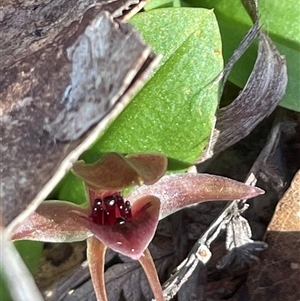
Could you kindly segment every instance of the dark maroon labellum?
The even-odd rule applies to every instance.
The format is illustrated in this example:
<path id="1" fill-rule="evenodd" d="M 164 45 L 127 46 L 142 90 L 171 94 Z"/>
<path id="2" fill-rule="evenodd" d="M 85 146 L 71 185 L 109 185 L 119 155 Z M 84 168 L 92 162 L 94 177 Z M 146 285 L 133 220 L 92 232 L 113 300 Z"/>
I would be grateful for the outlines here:
<path id="1" fill-rule="evenodd" d="M 131 207 L 129 201 L 124 202 L 123 197 L 119 194 L 115 194 L 113 195 L 107 196 L 102 199 L 98 198 L 95 199 L 93 204 L 91 217 L 94 223 L 101 225 L 111 225 L 116 224 L 121 225 L 125 224 L 126 220 L 130 219 L 132 218 Z"/>

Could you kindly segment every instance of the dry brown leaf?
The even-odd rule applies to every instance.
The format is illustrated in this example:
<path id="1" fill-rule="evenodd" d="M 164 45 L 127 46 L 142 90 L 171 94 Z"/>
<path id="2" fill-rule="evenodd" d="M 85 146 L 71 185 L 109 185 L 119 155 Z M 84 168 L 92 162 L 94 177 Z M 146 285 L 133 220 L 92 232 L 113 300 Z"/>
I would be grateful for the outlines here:
<path id="1" fill-rule="evenodd" d="M 266 235 L 266 242 L 270 245 L 264 255 L 264 259 L 260 263 L 250 271 L 246 285 L 242 287 L 234 300 L 253 301 L 261 300 L 278 301 L 295 301 L 300 299 L 300 289 L 299 285 L 300 275 L 300 207 L 300 171 L 298 171 L 293 180 L 290 187 L 278 204 L 273 217 L 268 227 Z"/>
<path id="2" fill-rule="evenodd" d="M 256 62 L 245 86 L 241 92 L 232 103 L 218 110 L 216 118 L 216 126 L 212 133 L 211 140 L 205 152 L 197 159 L 196 163 L 202 162 L 226 149 L 248 135 L 261 121 L 272 113 L 284 95 L 287 83 L 287 74 L 285 58 L 279 53 L 272 41 L 264 31 L 260 28 L 257 1 L 251 0 L 243 0 L 254 23 L 253 27 L 249 31 L 224 68 L 222 82 L 225 83 L 228 76 L 237 60 L 241 57 L 257 35 L 259 41 L 258 52 Z"/>

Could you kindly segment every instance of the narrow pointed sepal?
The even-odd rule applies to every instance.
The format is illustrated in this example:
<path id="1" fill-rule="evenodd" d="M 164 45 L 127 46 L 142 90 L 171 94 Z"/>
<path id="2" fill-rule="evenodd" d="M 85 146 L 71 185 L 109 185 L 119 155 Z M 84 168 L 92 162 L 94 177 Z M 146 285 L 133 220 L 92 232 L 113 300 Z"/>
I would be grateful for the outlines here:
<path id="1" fill-rule="evenodd" d="M 133 190 L 127 198 L 131 203 L 142 196 L 149 194 L 153 195 L 159 198 L 161 202 L 160 219 L 165 217 L 185 207 L 202 202 L 214 200 L 223 200 L 246 199 L 251 198 L 264 193 L 264 191 L 256 187 L 250 186 L 240 182 L 227 178 L 219 176 L 206 174 L 193 174 L 185 173 L 183 174 L 176 174 L 165 176 L 152 185 L 148 186 L 144 185 Z"/>
<path id="2" fill-rule="evenodd" d="M 163 294 L 162 288 L 158 278 L 157 271 L 154 264 L 152 257 L 148 249 L 147 248 L 141 257 L 140 257 L 139 261 L 142 266 L 144 270 L 148 280 L 156 301 L 163 301 L 165 300 Z"/>
<path id="3" fill-rule="evenodd" d="M 35 212 L 28 217 L 17 227 L 13 231 L 12 236 L 12 240 L 26 240 L 24 239 L 48 242 L 71 242 L 84 240 L 93 234 L 83 225 L 77 222 L 69 213 L 74 210 L 81 212 L 81 214 L 85 215 L 89 214 L 89 209 L 84 207 L 75 205 L 69 202 L 59 201 L 44 201 Z"/>
<path id="4" fill-rule="evenodd" d="M 89 267 L 92 281 L 97 301 L 108 301 L 106 292 L 105 283 L 104 273 L 105 259 L 105 255 L 107 247 L 103 243 L 93 236 L 87 239 L 87 258 L 89 263 Z"/>
<path id="5" fill-rule="evenodd" d="M 164 155 L 145 153 L 129 155 L 125 157 L 116 153 L 108 153 L 103 156 L 96 162 L 92 164 L 87 164 L 82 161 L 79 161 L 75 163 L 72 169 L 75 175 L 76 175 L 83 180 L 89 189 L 96 191 L 112 190 L 113 191 L 121 191 L 132 185 L 151 184 L 157 181 L 165 173 L 167 166 L 167 159 Z"/>

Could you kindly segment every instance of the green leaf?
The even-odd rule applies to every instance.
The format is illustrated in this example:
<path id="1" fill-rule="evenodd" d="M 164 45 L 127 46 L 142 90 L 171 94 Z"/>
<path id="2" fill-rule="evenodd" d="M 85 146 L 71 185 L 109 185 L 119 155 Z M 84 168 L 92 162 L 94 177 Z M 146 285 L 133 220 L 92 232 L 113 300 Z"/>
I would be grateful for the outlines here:
<path id="1" fill-rule="evenodd" d="M 163 55 L 160 67 L 152 78 L 132 101 L 118 118 L 97 141 L 92 148 L 85 152 L 81 157 L 88 163 L 96 162 L 103 153 L 115 151 L 123 154 L 141 152 L 161 152 L 169 157 L 168 170 L 180 170 L 185 169 L 198 157 L 206 143 L 210 134 L 213 119 L 218 103 L 218 87 L 209 85 L 222 69 L 222 64 L 220 36 L 216 20 L 212 11 L 203 9 L 161 9 L 136 15 L 131 21 L 142 34 L 146 42 L 150 44 L 156 53 Z M 80 204 L 86 200 L 85 192 L 82 181 L 69 173 L 58 186 L 51 198 L 63 199 Z"/>
<path id="2" fill-rule="evenodd" d="M 159 152 L 169 157 L 175 165 L 179 162 L 192 163 L 199 155 L 207 143 L 211 130 L 213 121 L 219 98 L 217 85 L 210 84 L 223 68 L 219 30 L 212 10 L 183 8 L 171 8 L 167 9 L 160 9 L 138 14 L 129 21 L 141 32 L 144 39 L 153 49 L 155 53 L 162 54 L 163 58 L 160 67 L 155 74 L 100 138 L 91 149 L 82 156 L 87 163 L 97 160 L 102 153 L 114 151 L 121 153 L 152 152 Z M 175 169 L 177 166 L 168 166 Z"/>
<path id="3" fill-rule="evenodd" d="M 0 291 L 1 301 L 10 301 L 12 300 L 8 289 L 5 283 L 5 280 L 3 274 L 0 273 Z"/>
<path id="4" fill-rule="evenodd" d="M 77 177 L 71 172 L 69 172 L 63 179 L 60 183 L 57 190 L 57 194 L 51 197 L 51 199 L 57 199 L 61 200 L 70 201 L 76 204 L 80 205 L 86 202 L 87 200 L 86 192 L 84 184 L 82 180 Z"/>
<path id="5" fill-rule="evenodd" d="M 259 9 L 261 16 L 261 24 L 270 36 L 280 53 L 286 57 L 288 74 L 289 79 L 286 93 L 279 105 L 300 112 L 300 29 L 299 0 L 282 1 L 278 0 L 265 0 L 259 2 Z M 224 1 L 214 0 L 186 0 L 189 4 L 197 7 L 214 8 L 219 24 L 222 36 L 224 57 L 225 61 L 230 55 L 232 49 L 236 47 L 243 36 L 243 31 L 247 30 L 252 23 L 240 0 L 228 0 Z M 244 85 L 248 75 L 250 74 L 253 61 L 248 62 L 247 58 L 242 58 L 241 62 L 237 64 L 229 78 L 232 82 L 241 87 Z M 256 57 L 256 48 L 252 47 L 248 52 L 248 57 Z"/>
<path id="6" fill-rule="evenodd" d="M 38 266 L 38 263 L 42 255 L 44 243 L 40 242 L 32 241 L 16 241 L 18 242 L 14 242 L 15 246 L 23 260 L 26 265 L 31 273 L 35 272 Z"/>

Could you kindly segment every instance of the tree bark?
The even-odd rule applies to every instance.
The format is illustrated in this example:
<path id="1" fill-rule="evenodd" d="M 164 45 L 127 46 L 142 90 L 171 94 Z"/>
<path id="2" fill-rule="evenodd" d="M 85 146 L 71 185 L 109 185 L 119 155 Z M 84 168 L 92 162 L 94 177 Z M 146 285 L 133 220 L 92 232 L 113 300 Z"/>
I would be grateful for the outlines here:
<path id="1" fill-rule="evenodd" d="M 1 197 L 0 212 L 1 224 L 6 226 L 23 212 L 19 222 L 31 213 L 55 186 L 84 150 L 96 139 L 107 123 L 121 111 L 138 86 L 135 76 L 139 71 L 139 77 L 146 78 L 153 63 L 154 55 L 148 46 L 144 44 L 136 30 L 131 25 L 117 21 L 115 17 L 122 15 L 122 11 L 131 4 L 139 1 L 123 1 L 59 0 L 39 1 L 6 1 L 0 12 L 0 45 L 1 49 L 0 92 L 1 103 L 0 108 L 1 139 L 0 152 Z"/>

